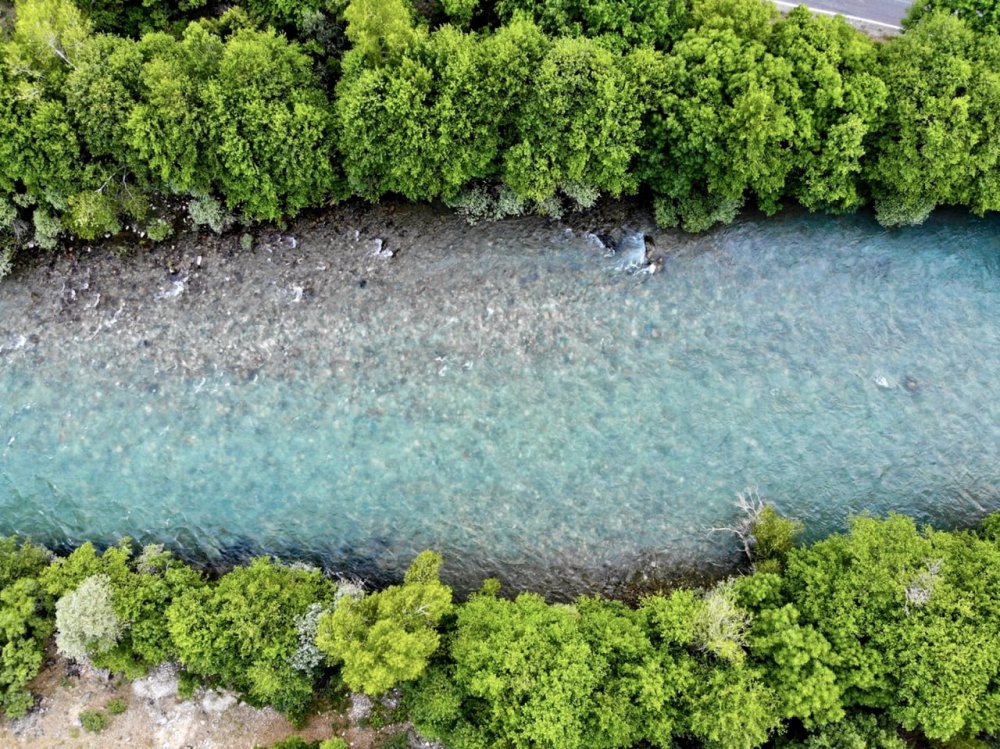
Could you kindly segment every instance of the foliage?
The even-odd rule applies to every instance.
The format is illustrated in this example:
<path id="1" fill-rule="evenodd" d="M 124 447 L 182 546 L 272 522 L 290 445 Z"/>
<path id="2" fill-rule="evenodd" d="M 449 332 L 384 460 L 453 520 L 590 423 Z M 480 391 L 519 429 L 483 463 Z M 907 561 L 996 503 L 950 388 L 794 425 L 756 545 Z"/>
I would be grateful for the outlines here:
<path id="1" fill-rule="evenodd" d="M 699 25 L 689 30 L 674 47 L 672 56 L 658 64 L 654 72 L 653 99 L 650 103 L 641 174 L 661 197 L 656 218 L 670 226 L 679 223 L 689 231 L 707 230 L 717 219 L 730 217 L 750 192 L 756 195 L 759 207 L 767 213 L 776 211 L 795 161 L 792 145 L 796 134 L 794 103 L 798 94 L 791 63 L 769 52 L 766 44 L 777 13 L 755 0 L 705 0 L 694 7 L 693 18 Z"/>
<path id="2" fill-rule="evenodd" d="M 409 5 L 403 0 L 352 0 L 343 13 L 347 23 L 346 34 L 353 47 L 351 54 L 368 65 L 376 67 L 395 61 L 418 46 L 422 35 L 415 25 Z"/>
<path id="3" fill-rule="evenodd" d="M 595 41 L 584 38 L 563 38 L 555 41 L 542 60 L 535 75 L 529 96 L 524 102 L 515 121 L 519 139 L 506 153 L 502 171 L 503 181 L 520 196 L 541 203 L 553 197 L 559 189 L 571 191 L 579 185 L 616 196 L 636 190 L 637 184 L 630 166 L 639 149 L 640 115 L 634 101 L 635 91 L 615 55 Z"/>
<path id="4" fill-rule="evenodd" d="M 149 668 L 177 656 L 169 633 L 166 615 L 171 602 L 183 592 L 199 588 L 203 585 L 202 576 L 159 546 L 147 546 L 134 557 L 130 539 L 123 539 L 121 543 L 99 555 L 91 544 L 84 544 L 67 557 L 55 560 L 40 578 L 52 596 L 58 597 L 73 593 L 85 580 L 96 576 L 107 579 L 114 617 L 121 625 L 113 647 L 103 648 L 86 647 L 86 654 L 98 666 L 139 676 Z"/>
<path id="5" fill-rule="evenodd" d="M 886 225 L 920 223 L 936 205 L 965 205 L 980 214 L 1000 207 L 1000 105 L 1000 36 L 987 32 L 996 21 L 978 0 L 928 0 L 916 6 L 906 33 L 879 45 L 841 20 L 795 9 L 782 19 L 772 4 L 756 0 L 517 0 L 416 2 L 395 0 L 251 0 L 218 16 L 191 22 L 204 0 L 19 0 L 10 40 L 0 44 L 0 200 L 16 200 L 20 219 L 36 226 L 33 246 L 52 248 L 64 234 L 92 241 L 127 228 L 162 240 L 174 216 L 146 217 L 149 205 L 219 206 L 217 228 L 225 211 L 249 220 L 281 221 L 332 197 L 401 195 L 412 200 L 444 200 L 475 220 L 533 211 L 557 217 L 568 207 L 590 207 L 602 193 L 617 196 L 649 189 L 657 223 L 698 232 L 733 220 L 747 203 L 771 214 L 791 199 L 811 210 L 850 212 L 872 201 Z M 0 230 L 0 271 L 27 239 Z M 298 35 L 295 42 L 261 23 Z"/>
<path id="6" fill-rule="evenodd" d="M 940 741 L 999 730 L 997 680 L 1000 675 L 1000 608 L 991 593 L 1000 580 L 1000 549 L 970 533 L 920 532 L 911 519 L 895 516 L 883 522 L 865 518 L 855 521 L 848 536 L 834 536 L 809 548 L 795 549 L 789 554 L 785 594 L 797 608 L 801 625 L 813 627 L 833 648 L 826 659 L 844 696 L 844 704 L 881 708 L 902 725 Z"/>
<path id="7" fill-rule="evenodd" d="M 527 14 L 548 34 L 555 36 L 567 35 L 592 37 L 603 36 L 618 40 L 628 47 L 648 46 L 667 47 L 682 31 L 686 20 L 687 4 L 685 0 L 544 0 L 540 3 L 533 0 L 497 0 L 496 11 L 502 20 L 509 21 L 514 17 Z"/>
<path id="8" fill-rule="evenodd" d="M 299 647 L 299 635 L 295 620 L 307 613 L 311 604 L 328 604 L 333 596 L 335 586 L 318 571 L 283 566 L 266 558 L 258 558 L 246 567 L 240 567 L 225 575 L 216 586 L 188 588 L 173 600 L 166 613 L 170 635 L 178 656 L 185 669 L 215 683 L 236 689 L 252 704 L 273 706 L 292 715 L 301 715 L 312 700 L 312 677 L 293 667 L 293 659 Z"/>
<path id="9" fill-rule="evenodd" d="M 78 53 L 92 29 L 73 0 L 17 0 L 15 7 L 15 24 L 7 50 L 8 63 L 23 83 L 22 96 L 35 95 L 44 91 L 54 93 L 58 91 L 68 72 L 74 64 Z"/>
<path id="10" fill-rule="evenodd" d="M 64 229 L 61 222 L 57 217 L 53 215 L 45 208 L 39 207 L 33 212 L 34 234 L 34 241 L 37 246 L 49 250 L 54 249 L 57 245 L 58 239 Z"/>
<path id="11" fill-rule="evenodd" d="M 116 698 L 109 701 L 105 706 L 106 712 L 111 715 L 120 715 L 127 711 L 127 703 L 122 698 Z"/>
<path id="12" fill-rule="evenodd" d="M 331 120 L 328 100 L 312 74 L 310 59 L 297 47 L 271 31 L 263 32 L 243 29 L 226 41 L 216 76 L 208 83 L 201 97 L 208 112 L 207 141 L 218 162 L 213 181 L 231 208 L 239 208 L 251 219 L 275 220 L 295 215 L 308 206 L 321 203 L 331 189 L 334 177 L 330 148 Z"/>
<path id="13" fill-rule="evenodd" d="M 837 212 L 854 210 L 865 203 L 865 189 L 862 177 L 863 160 L 868 150 L 867 142 L 879 123 L 888 98 L 888 89 L 878 75 L 876 44 L 867 36 L 859 33 L 840 17 L 817 16 L 801 5 L 774 25 L 769 45 L 771 53 L 790 63 L 799 94 L 794 106 L 796 122 L 796 163 L 792 174 L 789 194 L 810 210 Z"/>
<path id="14" fill-rule="evenodd" d="M 907 745 L 898 735 L 897 731 L 886 721 L 870 714 L 861 713 L 849 716 L 835 723 L 828 724 L 801 742 L 782 741 L 777 745 L 782 749 L 906 749 Z"/>
<path id="15" fill-rule="evenodd" d="M 104 712 L 97 710 L 84 710 L 79 715 L 79 719 L 84 730 L 93 733 L 100 733 L 109 726 L 110 720 Z"/>
<path id="16" fill-rule="evenodd" d="M 440 639 L 435 627 L 451 609 L 451 589 L 441 583 L 438 574 L 442 559 L 437 553 L 426 551 L 418 556 L 407 571 L 402 586 L 392 586 L 382 591 L 359 598 L 349 596 L 341 597 L 332 612 L 320 617 L 316 644 L 334 663 L 342 663 L 341 675 L 345 683 L 352 689 L 374 695 L 381 694 L 402 682 L 418 678 L 437 648 Z"/>
<path id="17" fill-rule="evenodd" d="M 117 234 L 121 229 L 118 213 L 118 204 L 107 192 L 97 191 L 85 191 L 72 196 L 68 200 L 68 208 L 63 220 L 67 228 L 77 236 L 84 239 L 93 240 L 104 235 Z"/>
<path id="18" fill-rule="evenodd" d="M 189 200 L 188 205 L 188 214 L 192 222 L 197 226 L 209 226 L 216 234 L 221 234 L 229 228 L 234 220 L 231 214 L 227 213 L 221 203 L 216 199 L 210 196 L 202 196 Z"/>
<path id="19" fill-rule="evenodd" d="M 744 658 L 745 636 L 750 624 L 750 616 L 735 602 L 731 585 L 723 584 L 712 589 L 705 595 L 694 622 L 694 641 L 700 649 L 725 661 L 739 664 Z"/>

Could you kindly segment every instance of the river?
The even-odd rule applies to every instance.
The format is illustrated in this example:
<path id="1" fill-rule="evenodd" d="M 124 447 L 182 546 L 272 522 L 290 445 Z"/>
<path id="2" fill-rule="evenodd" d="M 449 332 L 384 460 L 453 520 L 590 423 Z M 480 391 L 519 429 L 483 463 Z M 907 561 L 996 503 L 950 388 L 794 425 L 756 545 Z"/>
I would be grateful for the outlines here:
<path id="1" fill-rule="evenodd" d="M 18 532 L 63 548 L 88 539 L 111 543 L 121 534 L 167 543 L 192 558 L 220 564 L 254 553 L 280 553 L 372 579 L 393 579 L 423 547 L 446 554 L 445 578 L 465 588 L 495 574 L 515 586 L 560 594 L 607 588 L 635 569 L 723 564 L 734 559 L 733 539 L 709 529 L 734 521 L 736 494 L 749 487 L 807 525 L 812 538 L 843 528 L 852 513 L 901 511 L 952 528 L 1000 507 L 1000 222 L 943 213 L 919 228 L 888 232 L 867 216 L 833 218 L 791 213 L 768 219 L 749 219 L 696 238 L 652 230 L 639 207 L 616 208 L 565 223 L 530 218 L 471 228 L 443 210 L 393 206 L 342 209 L 260 237 L 251 253 L 236 250 L 238 239 L 188 235 L 172 247 L 118 258 L 104 250 L 45 258 L 0 285 L 0 533 Z M 631 273 L 590 232 L 649 232 L 659 273 Z"/>

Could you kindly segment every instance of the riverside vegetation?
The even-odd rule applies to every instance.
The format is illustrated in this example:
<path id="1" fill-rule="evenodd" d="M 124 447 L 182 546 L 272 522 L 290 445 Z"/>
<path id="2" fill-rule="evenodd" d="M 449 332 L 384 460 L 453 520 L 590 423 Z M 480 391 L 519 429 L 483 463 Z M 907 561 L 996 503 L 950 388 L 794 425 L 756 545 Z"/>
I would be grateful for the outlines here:
<path id="1" fill-rule="evenodd" d="M 7 716 L 23 715 L 33 703 L 27 686 L 42 665 L 49 636 L 63 654 L 133 677 L 166 660 L 178 662 L 188 691 L 201 684 L 234 689 L 250 704 L 274 706 L 295 718 L 306 716 L 317 699 L 345 688 L 375 696 L 401 686 L 404 710 L 419 730 L 455 749 L 537 747 L 568 749 L 688 745 L 737 749 L 763 746 L 818 749 L 904 749 L 906 740 L 967 749 L 1000 732 L 1000 513 L 989 516 L 974 530 L 944 531 L 918 527 L 909 517 L 856 518 L 848 531 L 805 547 L 794 544 L 800 525 L 760 506 L 750 522 L 736 526 L 752 556 L 750 568 L 707 589 L 678 589 L 641 596 L 636 606 L 597 597 L 582 597 L 570 604 L 551 604 L 531 592 L 505 599 L 494 580 L 460 604 L 439 578 L 440 556 L 427 550 L 416 558 L 401 583 L 372 593 L 308 567 L 261 557 L 212 581 L 155 545 L 137 551 L 127 539 L 100 554 L 88 543 L 62 558 L 24 540 L 0 542 L 0 705 Z"/>
<path id="2" fill-rule="evenodd" d="M 847 212 L 871 203 L 885 225 L 920 223 L 938 205 L 962 205 L 979 214 L 1000 208 L 1000 40 L 994 3 L 982 0 L 930 0 L 915 7 L 905 33 L 887 42 L 874 41 L 843 22 L 798 9 L 782 18 L 770 3 L 753 0 L 250 0 L 221 14 L 204 0 L 17 0 L 13 23 L 0 48 L 0 272 L 7 270 L 18 248 L 52 248 L 64 236 L 90 241 L 129 230 L 151 242 L 166 239 L 180 215 L 221 232 L 235 221 L 283 221 L 305 209 L 354 196 L 372 200 L 391 194 L 417 201 L 442 200 L 476 219 L 534 211 L 550 215 L 593 204 L 601 195 L 649 194 L 659 224 L 697 231 L 732 220 L 749 201 L 768 214 L 793 201 L 813 211 Z"/>

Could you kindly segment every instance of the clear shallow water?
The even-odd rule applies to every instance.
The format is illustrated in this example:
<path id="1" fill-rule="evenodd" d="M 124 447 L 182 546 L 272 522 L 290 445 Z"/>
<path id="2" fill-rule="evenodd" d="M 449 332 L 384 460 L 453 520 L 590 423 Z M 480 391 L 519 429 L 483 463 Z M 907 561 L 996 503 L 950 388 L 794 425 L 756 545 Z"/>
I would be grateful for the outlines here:
<path id="1" fill-rule="evenodd" d="M 169 542 L 191 556 L 217 560 L 259 551 L 294 553 L 369 575 L 396 575 L 421 548 L 434 547 L 447 554 L 449 578 L 467 583 L 496 572 L 525 588 L 583 589 L 644 558 L 668 563 L 726 558 L 731 544 L 706 529 L 732 520 L 735 493 L 751 485 L 818 536 L 842 527 L 851 513 L 898 510 L 950 526 L 969 522 L 1000 505 L 1000 222 L 940 216 L 917 231 L 885 232 L 869 220 L 792 216 L 742 224 L 684 245 L 655 276 L 628 276 L 583 239 L 547 229 L 533 239 L 465 246 L 432 259 L 403 258 L 376 305 L 315 303 L 301 320 L 263 315 L 254 322 L 259 337 L 273 327 L 308 353 L 289 359 L 284 371 L 238 372 L 223 357 L 195 375 L 121 344 L 122 335 L 65 337 L 57 357 L 0 357 L 0 527 L 59 544 L 129 535 Z M 215 334 L 203 308 L 161 300 L 161 314 L 199 324 L 209 344 Z M 475 278 L 465 297 L 459 287 L 436 299 L 434 279 Z M 0 288 L 0 316 L 9 323 L 20 309 Z M 341 322 L 336 342 L 324 337 L 334 314 Z"/>

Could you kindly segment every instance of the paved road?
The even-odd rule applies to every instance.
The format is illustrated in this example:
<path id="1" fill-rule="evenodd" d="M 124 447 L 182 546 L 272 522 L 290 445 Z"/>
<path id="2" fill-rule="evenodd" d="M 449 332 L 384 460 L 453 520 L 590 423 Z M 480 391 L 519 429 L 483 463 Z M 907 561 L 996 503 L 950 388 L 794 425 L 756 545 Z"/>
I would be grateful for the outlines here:
<path id="1" fill-rule="evenodd" d="M 853 20 L 862 21 L 889 28 L 898 28 L 913 0 L 803 0 L 803 3 L 815 11 L 823 13 L 839 13 Z M 782 2 L 775 0 L 776 4 L 784 10 L 789 9 L 799 4 L 793 0 Z"/>

